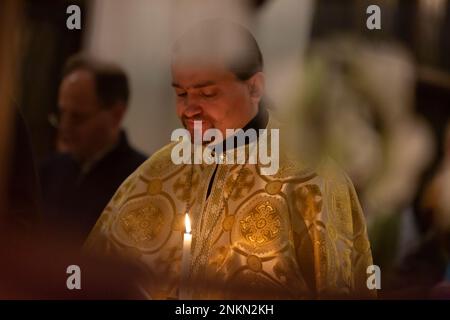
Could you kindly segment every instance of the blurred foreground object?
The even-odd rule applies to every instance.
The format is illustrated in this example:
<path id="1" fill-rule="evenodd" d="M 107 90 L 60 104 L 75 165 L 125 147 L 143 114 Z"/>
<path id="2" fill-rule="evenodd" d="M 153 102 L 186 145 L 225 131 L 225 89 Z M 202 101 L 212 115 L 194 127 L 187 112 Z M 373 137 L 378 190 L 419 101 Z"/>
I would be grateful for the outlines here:
<path id="1" fill-rule="evenodd" d="M 143 274 L 139 267 L 123 261 L 86 256 L 80 254 L 78 245 L 63 232 L 56 233 L 54 229 L 47 229 L 42 232 L 35 231 L 24 233 L 7 231 L 0 233 L 0 262 L 0 299 L 63 299 L 67 300 L 76 299 L 143 299 L 147 297 L 141 293 L 138 283 L 142 283 Z M 67 279 L 72 275 L 66 271 L 72 264 L 80 267 L 80 279 L 81 289 L 69 289 L 67 285 Z"/>
<path id="2" fill-rule="evenodd" d="M 383 273 L 385 288 L 389 282 L 389 274 L 404 251 L 412 250 L 413 240 L 403 241 L 408 235 L 404 233 L 406 229 L 404 220 L 411 217 L 411 212 L 402 213 L 412 203 L 417 192 L 422 174 L 433 157 L 434 147 L 431 132 L 425 120 L 414 112 L 414 91 L 416 79 L 416 72 L 413 59 L 407 51 L 395 43 L 372 43 L 357 37 L 341 35 L 323 39 L 312 44 L 305 66 L 305 74 L 301 79 L 305 85 L 293 89 L 295 98 L 287 101 L 292 125 L 299 152 L 305 154 L 313 154 L 319 158 L 329 155 L 339 163 L 354 181 L 356 189 L 361 196 L 361 202 L 367 216 L 369 232 L 373 249 L 374 263 L 380 266 Z"/>
<path id="3" fill-rule="evenodd" d="M 26 229 L 30 230 L 37 227 L 39 208 L 39 195 L 36 171 L 28 131 L 21 113 L 19 109 L 13 102 L 16 91 L 15 89 L 17 72 L 16 61 L 21 18 L 20 13 L 21 5 L 20 1 L 3 1 L 0 5 L 0 58 L 0 189 L 0 226 L 5 229 L 11 228 L 16 229 Z"/>
<path id="4" fill-rule="evenodd" d="M 301 130 L 300 141 L 301 148 L 318 149 L 318 154 L 329 154 L 348 172 L 361 196 L 369 223 L 378 215 L 395 213 L 406 204 L 412 201 L 421 172 L 431 159 L 433 148 L 433 143 L 430 132 L 424 120 L 414 113 L 413 107 L 415 72 L 410 56 L 402 48 L 392 44 L 375 45 L 353 37 L 338 36 L 313 44 L 305 71 L 305 85 L 301 101 L 297 100 L 297 119 Z"/>
<path id="5" fill-rule="evenodd" d="M 15 81 L 16 77 L 15 61 L 16 53 L 14 50 L 20 24 L 19 12 L 21 1 L 8 0 L 0 1 L 0 226 L 3 221 L 6 207 L 5 203 L 6 199 L 7 168 L 9 164 L 9 157 L 11 145 L 12 120 L 12 108 L 11 101 L 14 94 Z"/>
<path id="6" fill-rule="evenodd" d="M 37 228 L 41 220 L 41 214 L 40 191 L 38 184 L 38 178 L 28 130 L 21 114 L 19 110 L 14 109 L 13 119 L 14 130 L 11 136 L 12 141 L 10 158 L 8 167 L 7 178 L 6 205 L 5 216 L 7 220 L 6 227 L 31 230 Z"/>

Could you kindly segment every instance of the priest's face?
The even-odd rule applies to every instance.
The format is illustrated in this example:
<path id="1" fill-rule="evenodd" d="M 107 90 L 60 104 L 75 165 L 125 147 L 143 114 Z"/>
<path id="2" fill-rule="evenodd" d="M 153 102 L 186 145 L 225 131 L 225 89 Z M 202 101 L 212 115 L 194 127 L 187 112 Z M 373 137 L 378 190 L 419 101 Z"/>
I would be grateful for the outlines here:
<path id="1" fill-rule="evenodd" d="M 80 161 L 88 160 L 108 145 L 120 125 L 115 114 L 113 108 L 103 108 L 96 93 L 96 86 L 93 74 L 89 71 L 80 69 L 74 71 L 66 76 L 60 85 L 58 101 L 60 117 L 59 122 L 59 146 Z"/>
<path id="2" fill-rule="evenodd" d="M 219 129 L 225 138 L 227 129 L 236 129 L 244 127 L 257 113 L 259 101 L 262 94 L 261 86 L 257 88 L 258 94 L 255 96 L 255 81 L 260 82 L 256 85 L 261 85 L 262 74 L 258 73 L 253 77 L 246 81 L 239 80 L 235 75 L 224 66 L 218 65 L 208 65 L 180 63 L 172 63 L 172 82 L 176 95 L 176 106 L 177 114 L 185 128 L 188 129 L 192 138 L 194 133 L 194 121 L 201 121 L 202 125 L 202 135 L 207 129 L 214 128 Z"/>

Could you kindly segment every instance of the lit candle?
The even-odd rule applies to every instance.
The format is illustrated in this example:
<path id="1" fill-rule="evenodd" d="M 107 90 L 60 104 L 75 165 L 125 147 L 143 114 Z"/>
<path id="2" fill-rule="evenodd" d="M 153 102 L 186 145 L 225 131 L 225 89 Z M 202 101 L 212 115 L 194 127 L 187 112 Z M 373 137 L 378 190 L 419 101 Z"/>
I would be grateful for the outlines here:
<path id="1" fill-rule="evenodd" d="M 191 245 L 192 239 L 190 219 L 187 212 L 185 215 L 185 231 L 183 239 L 183 245 L 181 267 L 181 274 L 179 294 L 179 298 L 182 300 L 189 299 L 188 288 L 188 279 L 190 271 L 191 249 Z"/>

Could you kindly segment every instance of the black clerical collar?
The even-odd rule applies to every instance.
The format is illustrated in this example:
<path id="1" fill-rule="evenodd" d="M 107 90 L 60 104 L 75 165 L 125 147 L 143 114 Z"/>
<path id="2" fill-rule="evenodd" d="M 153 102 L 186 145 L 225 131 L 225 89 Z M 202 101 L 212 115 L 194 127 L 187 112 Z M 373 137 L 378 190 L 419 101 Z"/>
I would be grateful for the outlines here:
<path id="1" fill-rule="evenodd" d="M 259 107 L 257 115 L 248 122 L 241 130 L 245 131 L 249 129 L 255 129 L 258 135 L 259 133 L 259 129 L 264 129 L 267 127 L 269 115 L 267 109 L 264 107 Z"/>
<path id="2" fill-rule="evenodd" d="M 265 107 L 260 106 L 257 115 L 248 122 L 242 129 L 244 132 L 250 129 L 254 129 L 256 133 L 256 140 L 259 136 L 259 129 L 266 129 L 269 119 L 269 113 Z M 243 141 L 237 139 L 236 135 L 232 135 L 226 139 L 222 143 L 222 150 L 225 151 L 245 145 L 254 142 L 250 139 L 243 139 Z"/>
<path id="3" fill-rule="evenodd" d="M 117 150 L 125 148 L 128 146 L 128 141 L 127 136 L 124 130 L 121 130 L 119 134 L 118 138 L 115 142 L 101 150 L 97 153 L 89 160 L 79 164 L 80 166 L 80 171 L 82 176 L 86 175 L 98 164 L 106 158 L 111 154 Z"/>

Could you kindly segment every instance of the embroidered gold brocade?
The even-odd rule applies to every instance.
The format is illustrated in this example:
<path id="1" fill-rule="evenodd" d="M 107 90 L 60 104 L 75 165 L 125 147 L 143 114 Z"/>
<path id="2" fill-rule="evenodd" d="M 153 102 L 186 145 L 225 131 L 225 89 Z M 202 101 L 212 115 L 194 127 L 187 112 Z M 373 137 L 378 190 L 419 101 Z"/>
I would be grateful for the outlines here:
<path id="1" fill-rule="evenodd" d="M 323 170 L 312 172 L 289 161 L 281 161 L 282 166 L 276 176 L 262 176 L 257 165 L 245 165 L 234 188 L 230 186 L 240 170 L 242 165 L 218 165 L 208 202 L 206 196 L 209 182 L 216 165 L 194 165 L 192 186 L 188 180 L 191 173 L 191 165 L 175 165 L 171 162 L 170 153 L 174 144 L 170 144 L 155 154 L 122 184 L 104 211 L 85 244 L 85 249 L 106 254 L 120 254 L 138 260 L 147 268 L 150 279 L 145 288 L 151 297 L 160 299 L 173 298 L 178 290 L 183 232 L 183 216 L 187 201 L 191 196 L 192 246 L 191 279 L 194 285 L 193 298 L 221 299 L 258 298 L 285 298 L 294 299 L 332 297 L 372 297 L 376 294 L 366 288 L 366 268 L 373 263 L 363 215 L 353 187 L 348 178 L 331 165 Z M 220 213 L 224 194 L 233 191 Z"/>

